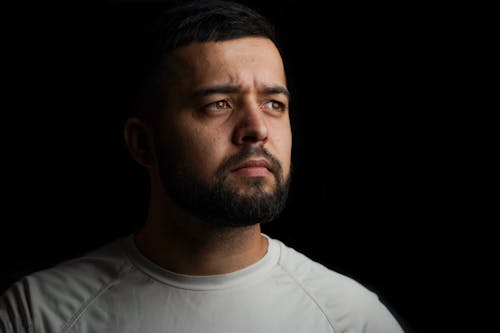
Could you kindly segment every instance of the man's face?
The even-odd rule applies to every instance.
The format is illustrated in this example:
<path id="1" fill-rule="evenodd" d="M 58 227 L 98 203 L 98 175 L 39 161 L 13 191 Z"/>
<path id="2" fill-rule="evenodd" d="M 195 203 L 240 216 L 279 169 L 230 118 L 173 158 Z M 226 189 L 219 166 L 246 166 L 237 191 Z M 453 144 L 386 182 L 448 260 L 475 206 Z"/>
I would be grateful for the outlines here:
<path id="1" fill-rule="evenodd" d="M 165 105 L 160 123 L 156 125 L 156 150 L 161 181 L 167 194 L 178 204 L 202 220 L 222 226 L 240 226 L 266 222 L 275 218 L 283 210 L 289 187 L 292 138 L 288 111 L 289 99 L 281 56 L 273 43 L 265 38 L 249 37 L 219 42 L 195 43 L 179 48 L 170 55 L 169 77 L 164 86 Z"/>

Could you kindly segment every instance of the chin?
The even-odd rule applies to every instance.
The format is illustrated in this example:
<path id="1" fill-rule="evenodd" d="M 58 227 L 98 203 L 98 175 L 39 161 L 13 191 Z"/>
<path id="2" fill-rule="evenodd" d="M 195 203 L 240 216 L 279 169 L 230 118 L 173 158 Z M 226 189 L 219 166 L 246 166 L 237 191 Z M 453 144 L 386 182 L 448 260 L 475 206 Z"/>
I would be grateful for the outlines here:
<path id="1" fill-rule="evenodd" d="M 237 193 L 245 192 L 241 194 L 251 192 L 260 192 L 271 193 L 274 191 L 277 184 L 274 180 L 267 177 L 249 177 L 240 179 L 229 185 L 234 188 Z"/>

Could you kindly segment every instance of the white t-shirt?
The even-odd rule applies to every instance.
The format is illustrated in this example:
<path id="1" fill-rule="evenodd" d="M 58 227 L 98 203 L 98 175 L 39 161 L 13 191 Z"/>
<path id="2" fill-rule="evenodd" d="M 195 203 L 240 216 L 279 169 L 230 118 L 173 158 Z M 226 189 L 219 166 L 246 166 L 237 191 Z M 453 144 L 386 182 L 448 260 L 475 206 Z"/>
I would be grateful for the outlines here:
<path id="1" fill-rule="evenodd" d="M 399 333 L 403 331 L 393 316 L 374 294 L 358 283 L 315 262 L 277 240 L 269 238 L 269 246 L 266 255 L 253 265 L 229 274 L 206 276 L 192 276 L 177 274 L 162 268 L 145 258 L 134 245 L 133 236 L 128 236 L 82 257 L 30 275 L 15 283 L 0 299 L 0 332 L 81 332 L 124 333 L 130 332 L 207 333 L 333 333 Z"/>

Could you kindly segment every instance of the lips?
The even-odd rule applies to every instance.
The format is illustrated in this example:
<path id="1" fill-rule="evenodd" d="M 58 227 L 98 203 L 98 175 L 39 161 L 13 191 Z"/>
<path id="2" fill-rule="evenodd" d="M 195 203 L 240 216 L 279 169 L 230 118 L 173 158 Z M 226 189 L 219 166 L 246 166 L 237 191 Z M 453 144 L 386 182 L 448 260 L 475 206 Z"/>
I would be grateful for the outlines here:
<path id="1" fill-rule="evenodd" d="M 244 162 L 238 165 L 233 169 L 230 171 L 236 171 L 244 168 L 263 167 L 267 169 L 272 172 L 272 167 L 270 162 L 264 159 L 252 159 Z"/>

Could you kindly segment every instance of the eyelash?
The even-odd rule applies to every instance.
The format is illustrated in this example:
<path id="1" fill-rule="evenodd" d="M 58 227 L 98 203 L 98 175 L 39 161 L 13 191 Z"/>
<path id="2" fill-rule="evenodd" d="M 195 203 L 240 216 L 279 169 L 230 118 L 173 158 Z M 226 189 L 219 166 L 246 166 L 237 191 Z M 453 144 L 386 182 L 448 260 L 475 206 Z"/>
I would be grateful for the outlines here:
<path id="1" fill-rule="evenodd" d="M 230 108 L 232 108 L 231 107 L 230 103 L 226 100 L 219 100 L 208 104 L 203 108 L 209 111 L 213 111 L 216 112 L 220 110 L 224 110 Z M 279 105 L 277 109 L 271 107 L 272 111 L 277 111 L 281 113 L 285 111 L 287 106 L 283 103 L 279 101 L 275 100 L 268 100 L 270 101 L 266 101 L 263 105 L 270 103 Z M 224 107 L 222 108 L 218 108 L 219 103 L 224 103 Z"/>
<path id="2" fill-rule="evenodd" d="M 277 104 L 279 108 L 278 109 L 272 108 L 273 111 L 277 111 L 281 113 L 285 111 L 286 109 L 286 108 L 285 104 L 279 101 L 273 100 L 269 100 L 271 101 L 266 102 L 266 104 L 268 103 Z"/>
<path id="3" fill-rule="evenodd" d="M 206 109 L 210 109 L 212 107 L 218 110 L 219 110 L 218 105 L 220 103 L 225 103 L 224 108 L 222 109 L 226 109 L 231 107 L 228 101 L 226 100 L 218 100 L 205 106 Z"/>

